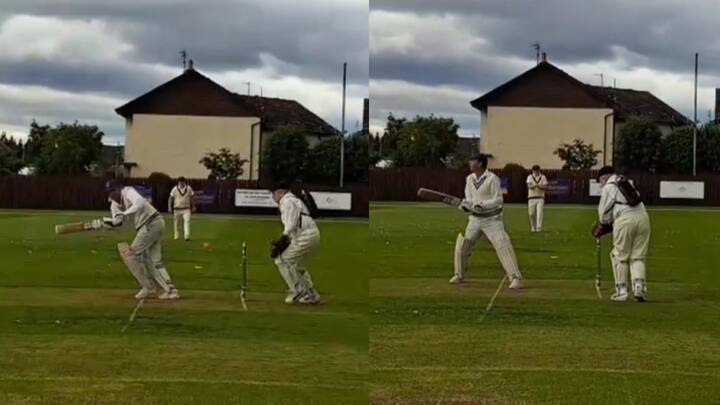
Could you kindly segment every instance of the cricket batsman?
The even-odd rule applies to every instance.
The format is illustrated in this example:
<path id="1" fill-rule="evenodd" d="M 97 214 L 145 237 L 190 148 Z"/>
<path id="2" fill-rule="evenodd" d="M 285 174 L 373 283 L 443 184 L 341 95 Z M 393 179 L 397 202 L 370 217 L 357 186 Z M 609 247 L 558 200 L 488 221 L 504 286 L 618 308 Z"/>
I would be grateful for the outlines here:
<path id="1" fill-rule="evenodd" d="M 527 177 L 526 182 L 528 189 L 528 209 L 531 231 L 532 232 L 541 232 L 543 224 L 545 196 L 545 192 L 548 184 L 547 179 L 541 172 L 539 165 L 534 165 L 531 172 Z"/>
<path id="2" fill-rule="evenodd" d="M 470 159 L 469 166 L 472 173 L 466 178 L 465 197 L 460 204 L 459 208 L 470 214 L 465 234 L 459 234 L 456 241 L 454 256 L 454 275 L 450 280 L 450 284 L 459 284 L 463 281 L 469 258 L 476 243 L 483 235 L 489 240 L 495 249 L 500 262 L 510 281 L 509 289 L 522 289 L 522 276 L 519 269 L 511 240 L 504 228 L 502 212 L 503 202 L 500 180 L 496 175 L 487 169 L 488 161 L 486 156 L 481 154 Z"/>
<path id="3" fill-rule="evenodd" d="M 304 266 L 304 261 L 308 255 L 318 248 L 320 240 L 320 233 L 313 218 L 315 207 L 314 201 L 304 201 L 296 195 L 285 185 L 278 185 L 272 189 L 272 197 L 279 207 L 283 230 L 282 237 L 272 244 L 271 255 L 281 275 L 288 287 L 288 294 L 285 300 L 286 304 L 317 304 L 321 302 L 321 297 L 314 287 L 309 273 Z M 312 199 L 308 192 L 301 193 L 305 198 Z"/>
<path id="4" fill-rule="evenodd" d="M 176 186 L 172 189 L 169 197 L 168 206 L 170 211 L 173 215 L 174 229 L 174 239 L 178 241 L 180 232 L 180 225 L 183 224 L 183 236 L 186 242 L 190 240 L 190 226 L 191 214 L 195 209 L 193 202 L 193 198 L 195 194 L 191 187 L 187 184 L 187 180 L 183 177 L 180 177 Z"/>
<path id="5" fill-rule="evenodd" d="M 162 217 L 159 212 L 132 187 L 124 187 L 117 181 L 111 180 L 106 185 L 109 195 L 111 215 L 108 222 L 113 226 L 120 226 L 128 216 L 134 216 L 134 224 L 137 234 L 131 245 L 123 243 L 118 244 L 118 249 L 123 261 L 142 288 L 134 297 L 139 300 L 158 294 L 155 285 L 160 287 L 162 292 L 157 298 L 164 299 L 178 299 L 180 295 L 162 261 L 162 242 L 165 225 Z"/>
<path id="6" fill-rule="evenodd" d="M 598 211 L 599 222 L 593 231 L 593 236 L 599 238 L 605 234 L 612 232 L 613 238 L 613 248 L 610 256 L 613 269 L 616 291 L 610 298 L 614 301 L 626 301 L 628 297 L 627 280 L 629 270 L 632 286 L 632 294 L 637 301 L 644 302 L 647 290 L 646 285 L 646 268 L 645 263 L 650 237 L 650 222 L 644 205 L 641 200 L 640 195 L 628 179 L 621 175 L 616 174 L 612 167 L 606 166 L 599 171 L 598 181 L 602 187 Z"/>

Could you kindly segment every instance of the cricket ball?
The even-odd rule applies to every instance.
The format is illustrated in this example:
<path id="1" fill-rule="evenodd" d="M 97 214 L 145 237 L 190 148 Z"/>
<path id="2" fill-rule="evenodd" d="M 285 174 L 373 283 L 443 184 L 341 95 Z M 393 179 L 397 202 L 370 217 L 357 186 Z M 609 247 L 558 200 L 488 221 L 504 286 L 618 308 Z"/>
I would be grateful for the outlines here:
<path id="1" fill-rule="evenodd" d="M 210 252 L 211 250 L 211 244 L 208 242 L 204 242 L 202 246 L 202 249 L 206 252 Z"/>

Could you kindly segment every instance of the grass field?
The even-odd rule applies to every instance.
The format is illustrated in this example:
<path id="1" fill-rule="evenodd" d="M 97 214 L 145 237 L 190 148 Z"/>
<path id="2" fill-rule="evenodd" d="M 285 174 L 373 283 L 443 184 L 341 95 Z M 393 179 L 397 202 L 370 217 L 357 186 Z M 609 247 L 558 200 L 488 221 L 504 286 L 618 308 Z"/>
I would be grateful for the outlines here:
<path id="1" fill-rule="evenodd" d="M 268 256 L 268 242 L 282 232 L 277 217 L 255 218 L 197 216 L 193 222 L 193 242 L 172 241 L 170 226 L 166 227 L 165 262 L 183 297 L 177 302 L 146 301 L 132 325 L 122 333 L 135 303 L 136 284 L 120 261 L 115 246 L 117 242 L 131 240 L 133 231 L 77 234 L 55 237 L 52 225 L 105 214 L 0 211 L 0 404 L 128 404 L 323 403 L 367 403 L 368 308 L 367 303 L 367 221 L 320 221 L 323 245 L 308 267 L 326 303 L 316 307 L 284 305 L 285 286 Z M 238 294 L 241 276 L 240 242 L 247 241 L 249 252 L 249 273 L 248 312 L 243 312 Z M 204 252 L 201 243 L 210 242 L 213 251 Z"/>
<path id="2" fill-rule="evenodd" d="M 455 287 L 446 283 L 452 274 L 452 254 L 456 234 L 466 226 L 466 216 L 438 205 L 378 204 L 371 208 L 370 251 L 377 255 L 370 279 L 371 324 L 370 331 L 370 396 L 373 403 L 418 402 L 428 403 L 569 404 L 720 404 L 720 211 L 684 210 L 650 210 L 653 235 L 648 263 L 649 302 L 642 304 L 633 302 L 617 303 L 608 301 L 612 285 L 607 243 L 603 252 L 604 300 L 599 301 L 592 283 L 596 265 L 595 244 L 589 232 L 596 214 L 590 207 L 547 207 L 544 233 L 530 234 L 525 206 L 506 207 L 505 218 L 528 287 L 516 294 L 503 287 L 488 314 L 484 312 L 503 275 L 494 253 L 486 242 L 480 243 L 471 260 L 468 283 Z"/>

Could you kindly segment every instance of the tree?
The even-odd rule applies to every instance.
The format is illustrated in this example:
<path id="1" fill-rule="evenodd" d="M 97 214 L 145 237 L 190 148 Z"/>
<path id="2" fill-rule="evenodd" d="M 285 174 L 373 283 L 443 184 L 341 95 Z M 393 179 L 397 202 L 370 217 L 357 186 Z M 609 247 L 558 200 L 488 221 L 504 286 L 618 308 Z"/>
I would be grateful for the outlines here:
<path id="1" fill-rule="evenodd" d="M 411 122 L 403 124 L 399 131 L 396 150 L 391 153 L 390 157 L 395 167 L 444 167 L 446 157 L 455 150 L 458 139 L 457 131 L 459 127 L 452 118 L 444 118 L 431 115 L 427 117 L 416 116 Z"/>
<path id="2" fill-rule="evenodd" d="M 699 129 L 698 134 L 698 145 L 697 149 L 699 170 L 714 172 L 720 172 L 720 126 L 713 124 L 708 124 Z"/>
<path id="3" fill-rule="evenodd" d="M 320 183 L 335 184 L 339 182 L 339 170 L 340 164 L 339 160 L 340 152 L 340 137 L 331 137 L 323 140 L 318 143 L 308 152 L 306 161 L 303 166 L 305 167 L 304 176 L 305 180 L 314 183 Z M 347 150 L 345 154 L 347 157 Z"/>
<path id="4" fill-rule="evenodd" d="M 571 144 L 565 143 L 561 144 L 559 148 L 554 151 L 554 154 L 558 156 L 564 163 L 562 168 L 566 170 L 573 170 L 590 169 L 599 163 L 597 157 L 602 151 L 595 150 L 592 144 L 585 144 L 583 140 L 579 139 L 575 139 Z"/>
<path id="5" fill-rule="evenodd" d="M 369 136 L 361 132 L 356 132 L 345 139 L 344 173 L 346 182 L 368 182 L 369 167 L 371 164 L 371 158 L 369 152 Z"/>
<path id="6" fill-rule="evenodd" d="M 23 164 L 21 160 L 17 158 L 13 150 L 3 144 L 0 144 L 0 175 L 16 174 L 22 168 Z"/>
<path id="7" fill-rule="evenodd" d="M 676 174 L 692 174 L 692 166 L 693 132 L 691 127 L 683 127 L 675 130 L 664 139 L 662 144 L 664 157 L 662 167 L 664 171 Z"/>
<path id="8" fill-rule="evenodd" d="M 71 176 L 88 174 L 92 164 L 98 160 L 102 152 L 102 139 L 105 134 L 93 125 L 82 125 L 77 122 L 70 124 L 61 123 L 55 127 L 45 126 L 39 126 L 35 121 L 31 125 L 30 136 L 28 142 L 28 156 L 36 174 L 45 175 L 66 175 Z"/>
<path id="9" fill-rule="evenodd" d="M 379 141 L 378 150 L 381 158 L 389 158 L 396 153 L 400 137 L 401 132 L 407 122 L 407 118 L 395 118 L 391 112 L 387 118 L 384 134 Z"/>
<path id="10" fill-rule="evenodd" d="M 621 130 L 619 136 L 615 153 L 619 166 L 626 170 L 648 170 L 654 173 L 662 164 L 662 134 L 655 121 L 647 118 L 633 118 L 628 120 Z"/>
<path id="11" fill-rule="evenodd" d="M 239 153 L 232 153 L 229 148 L 221 148 L 218 153 L 212 152 L 207 153 L 204 157 L 200 159 L 199 163 L 203 164 L 210 172 L 209 175 L 218 180 L 233 180 L 239 178 L 244 172 L 243 165 L 249 161 L 241 158 Z"/>
<path id="12" fill-rule="evenodd" d="M 339 174 L 340 137 L 333 137 L 322 140 L 309 151 L 305 165 L 305 180 L 318 183 L 335 184 L 339 181 Z M 357 132 L 345 138 L 344 153 L 344 182 L 366 182 L 368 178 L 368 169 L 370 162 L 368 153 L 369 141 L 368 135 L 361 132 Z"/>
<path id="13" fill-rule="evenodd" d="M 292 126 L 278 127 L 273 133 L 265 153 L 263 164 L 268 170 L 275 181 L 287 181 L 291 182 L 301 179 L 304 172 L 304 166 L 308 156 L 309 148 L 307 137 L 310 136 L 304 129 Z"/>

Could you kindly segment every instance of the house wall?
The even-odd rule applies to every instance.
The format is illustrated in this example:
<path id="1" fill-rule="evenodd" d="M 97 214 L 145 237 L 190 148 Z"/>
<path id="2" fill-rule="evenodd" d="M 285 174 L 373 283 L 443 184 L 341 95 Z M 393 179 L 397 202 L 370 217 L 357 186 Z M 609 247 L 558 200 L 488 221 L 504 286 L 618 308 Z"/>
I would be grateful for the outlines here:
<path id="1" fill-rule="evenodd" d="M 131 168 L 131 177 L 145 177 L 154 172 L 163 172 L 173 177 L 184 176 L 190 178 L 206 178 L 209 172 L 199 161 L 207 152 L 215 152 L 225 146 L 233 152 L 239 153 L 242 159 L 250 159 L 251 137 L 251 128 L 253 123 L 260 122 L 258 117 L 232 117 L 165 115 L 135 114 L 132 119 L 126 121 L 125 162 L 131 162 L 138 165 Z M 249 162 L 244 166 L 245 172 L 241 179 L 258 178 L 258 162 L 256 158 L 251 172 Z M 254 145 L 256 157 L 259 148 Z"/>
<path id="2" fill-rule="evenodd" d="M 510 163 L 515 163 L 530 167 L 535 164 L 548 169 L 560 169 L 563 162 L 553 153 L 561 143 L 569 143 L 578 138 L 594 145 L 595 149 L 603 150 L 605 144 L 607 164 L 611 164 L 612 149 L 611 140 L 614 128 L 612 117 L 605 117 L 613 110 L 601 108 L 552 108 L 530 107 L 496 107 L 490 106 L 485 114 L 481 113 L 481 152 L 492 154 L 489 164 L 490 168 L 501 168 Z M 603 154 L 598 156 L 599 166 L 603 165 Z M 607 121 L 607 134 L 603 122 Z"/>

